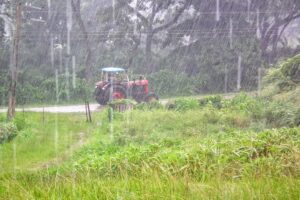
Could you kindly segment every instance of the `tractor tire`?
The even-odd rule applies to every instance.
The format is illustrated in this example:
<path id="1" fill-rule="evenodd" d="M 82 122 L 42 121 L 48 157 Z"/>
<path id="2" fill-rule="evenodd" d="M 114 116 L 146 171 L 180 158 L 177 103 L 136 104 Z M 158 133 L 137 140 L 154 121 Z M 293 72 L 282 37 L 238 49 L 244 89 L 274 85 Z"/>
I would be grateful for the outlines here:
<path id="1" fill-rule="evenodd" d="M 95 100 L 101 105 L 106 105 L 108 101 L 107 99 L 106 101 L 105 95 L 105 91 L 104 91 L 100 88 L 96 88 L 95 91 L 94 96 L 95 94 Z"/>
<path id="2" fill-rule="evenodd" d="M 150 94 L 148 94 L 144 99 L 145 102 L 150 103 L 154 101 L 158 101 L 159 99 L 157 95 L 152 93 Z"/>
<path id="3" fill-rule="evenodd" d="M 128 96 L 126 88 L 120 85 L 114 85 L 113 88 L 113 100 L 126 99 Z M 110 97 L 110 88 L 112 87 L 108 87 L 105 91 L 105 95 L 104 95 L 106 100 L 106 104 L 109 101 Z"/>

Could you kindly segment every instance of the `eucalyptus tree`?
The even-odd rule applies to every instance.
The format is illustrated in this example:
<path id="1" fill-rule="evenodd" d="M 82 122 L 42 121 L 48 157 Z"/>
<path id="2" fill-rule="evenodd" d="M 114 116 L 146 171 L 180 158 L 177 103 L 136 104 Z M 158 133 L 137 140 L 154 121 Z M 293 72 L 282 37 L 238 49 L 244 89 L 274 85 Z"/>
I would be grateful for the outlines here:
<path id="1" fill-rule="evenodd" d="M 132 37 L 137 44 L 144 44 L 145 60 L 149 71 L 154 71 L 152 63 L 151 65 L 152 58 L 153 40 L 158 40 L 163 36 L 158 34 L 173 26 L 180 21 L 182 16 L 184 12 L 191 4 L 191 0 L 148 0 L 144 1 L 136 0 L 117 0 L 118 2 L 117 8 L 122 10 L 123 12 L 127 13 L 127 18 L 131 25 L 133 37 Z"/>
<path id="2" fill-rule="evenodd" d="M 277 0 L 271 1 L 263 0 L 253 0 L 252 9 L 256 9 L 259 14 L 256 18 L 257 18 L 260 31 L 261 34 L 259 38 L 260 42 L 260 46 L 264 57 L 267 58 L 269 57 L 272 62 L 276 61 L 278 49 L 279 44 L 283 38 L 284 32 L 294 20 L 300 18 L 300 1 L 294 0 Z"/>

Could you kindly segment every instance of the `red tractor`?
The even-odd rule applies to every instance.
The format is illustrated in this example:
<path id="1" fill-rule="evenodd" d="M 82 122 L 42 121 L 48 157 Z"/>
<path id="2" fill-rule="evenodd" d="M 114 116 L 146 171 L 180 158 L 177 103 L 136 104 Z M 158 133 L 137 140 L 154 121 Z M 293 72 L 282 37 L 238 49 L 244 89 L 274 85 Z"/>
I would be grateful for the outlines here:
<path id="1" fill-rule="evenodd" d="M 122 68 L 108 67 L 110 68 L 103 68 L 101 75 L 101 81 L 97 82 L 95 92 L 95 97 L 97 101 L 100 105 L 105 105 L 111 100 L 125 99 L 131 97 L 139 103 L 142 102 L 150 102 L 154 100 L 158 100 L 158 96 L 149 91 L 148 81 L 142 76 L 139 77 L 138 80 L 129 81 L 128 75 L 126 74 L 124 69 Z"/>

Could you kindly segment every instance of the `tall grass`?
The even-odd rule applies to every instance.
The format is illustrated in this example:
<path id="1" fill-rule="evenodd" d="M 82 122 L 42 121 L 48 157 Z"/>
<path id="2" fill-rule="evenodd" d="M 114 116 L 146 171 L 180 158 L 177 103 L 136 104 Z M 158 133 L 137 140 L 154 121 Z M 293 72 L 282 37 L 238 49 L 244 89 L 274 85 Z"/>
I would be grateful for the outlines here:
<path id="1" fill-rule="evenodd" d="M 25 170 L 38 167 L 44 163 L 61 155 L 75 143 L 79 141 L 79 137 L 80 133 L 84 133 L 88 137 L 92 130 L 85 121 L 83 116 L 77 115 L 57 114 L 46 114 L 44 120 L 42 113 L 18 113 L 15 124 L 19 129 L 18 135 L 15 139 L 0 145 L 0 174 L 13 171 L 16 167 L 17 170 Z M 14 160 L 14 155 L 16 158 L 16 164 Z"/>
<path id="2" fill-rule="evenodd" d="M 49 147 L 45 147 L 46 143 L 53 148 L 53 133 L 48 137 L 44 135 L 39 123 L 30 123 L 27 131 L 37 131 L 37 137 L 29 137 L 30 142 L 26 143 L 27 139 L 19 135 L 14 142 L 19 143 L 21 150 L 39 150 L 33 153 L 23 153 L 24 159 L 17 162 L 23 167 L 23 171 L 4 173 L 0 176 L 0 199 L 180 199 L 299 199 L 300 175 L 300 129 L 296 123 L 298 112 L 296 108 L 287 104 L 265 101 L 242 94 L 231 100 L 225 100 L 218 97 L 209 97 L 202 101 L 184 98 L 170 103 L 166 108 L 157 104 L 140 106 L 135 110 L 122 113 L 114 113 L 113 123 L 108 123 L 107 110 L 94 114 L 94 123 L 89 125 L 81 122 L 82 116 L 60 115 L 59 129 L 61 133 L 59 146 L 62 151 L 66 150 L 70 144 L 70 138 L 74 138 L 73 142 L 77 141 L 72 134 L 82 131 L 92 134 L 90 142 L 58 166 L 26 173 L 36 160 L 48 160 L 56 156 L 49 153 Z M 45 125 L 45 132 L 53 130 L 53 115 L 48 115 L 47 119 L 49 126 Z M 30 114 L 30 121 L 39 121 L 39 114 Z M 37 140 L 43 147 L 32 147 Z M 7 143 L 2 147 L 11 149 L 11 143 Z M 11 153 L 9 157 L 5 158 L 7 163 L 11 162 Z"/>

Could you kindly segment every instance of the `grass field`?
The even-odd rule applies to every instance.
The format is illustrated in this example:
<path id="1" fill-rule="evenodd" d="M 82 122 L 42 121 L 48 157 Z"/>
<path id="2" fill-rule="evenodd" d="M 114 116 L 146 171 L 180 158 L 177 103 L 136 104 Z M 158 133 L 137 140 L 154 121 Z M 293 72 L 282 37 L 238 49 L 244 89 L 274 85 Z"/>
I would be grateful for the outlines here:
<path id="1" fill-rule="evenodd" d="M 0 145 L 0 199 L 300 199 L 300 129 L 297 125 L 297 105 L 258 99 L 242 94 L 228 100 L 216 96 L 208 97 L 201 101 L 191 98 L 176 99 L 165 107 L 156 103 L 138 106 L 135 110 L 122 113 L 115 113 L 113 123 L 109 123 L 106 110 L 93 114 L 93 124 L 85 123 L 85 115 L 73 114 L 46 114 L 44 121 L 42 114 L 32 113 L 25 113 L 25 124 L 15 139 Z M 19 112 L 19 123 L 24 124 L 23 114 Z"/>
<path id="2" fill-rule="evenodd" d="M 77 143 L 81 138 L 79 137 L 88 137 L 92 130 L 92 127 L 84 121 L 82 116 L 78 115 L 54 114 L 47 114 L 43 117 L 43 113 L 18 113 L 17 118 L 18 124 L 22 123 L 21 132 L 20 130 L 19 136 L 9 143 L 3 143 L 0 147 L 0 173 L 7 172 L 14 170 L 20 171 L 30 169 L 38 166 L 62 155 L 68 149 Z"/>

